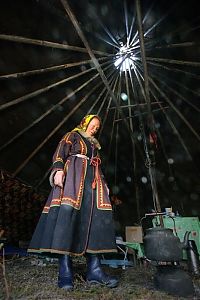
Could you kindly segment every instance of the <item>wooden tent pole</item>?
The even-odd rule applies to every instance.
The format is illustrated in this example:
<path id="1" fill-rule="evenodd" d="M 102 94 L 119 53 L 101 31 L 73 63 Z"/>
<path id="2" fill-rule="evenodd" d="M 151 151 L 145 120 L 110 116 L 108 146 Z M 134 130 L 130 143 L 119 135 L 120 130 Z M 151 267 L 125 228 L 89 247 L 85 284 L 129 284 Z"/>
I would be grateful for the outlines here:
<path id="1" fill-rule="evenodd" d="M 136 0 L 136 9 L 137 21 L 139 36 L 141 55 L 143 67 L 144 83 L 144 94 L 145 100 L 147 104 L 148 114 L 147 125 L 149 126 L 150 132 L 155 132 L 153 117 L 151 109 L 150 95 L 149 88 L 149 83 L 147 66 L 145 50 L 144 41 L 144 37 L 142 25 L 141 8 L 140 4 L 140 0 Z M 156 180 L 155 168 L 152 164 L 150 157 L 148 154 L 148 150 L 146 146 L 146 153 L 148 162 L 150 179 L 152 188 L 154 205 L 156 210 L 156 212 L 161 212 L 161 207 L 158 195 Z M 160 223 L 163 228 L 164 226 L 163 219 L 161 215 L 160 216 Z"/>

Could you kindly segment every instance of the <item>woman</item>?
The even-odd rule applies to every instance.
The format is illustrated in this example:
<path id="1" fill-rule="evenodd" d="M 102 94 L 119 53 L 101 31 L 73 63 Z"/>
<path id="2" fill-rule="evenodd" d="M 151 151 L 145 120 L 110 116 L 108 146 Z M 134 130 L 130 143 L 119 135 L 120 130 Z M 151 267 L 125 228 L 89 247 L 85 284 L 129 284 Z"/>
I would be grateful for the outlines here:
<path id="1" fill-rule="evenodd" d="M 60 142 L 53 157 L 53 164 L 50 182 L 53 187 L 34 233 L 29 247 L 28 252 L 51 253 L 59 254 L 59 265 L 58 286 L 67 290 L 73 288 L 73 273 L 71 255 L 77 256 L 86 255 L 87 267 L 86 280 L 91 283 L 103 284 L 109 287 L 115 287 L 118 283 L 116 279 L 106 274 L 102 271 L 98 255 L 97 254 L 109 252 L 117 252 L 116 247 L 114 230 L 112 216 L 112 208 L 109 197 L 107 186 L 100 168 L 101 161 L 98 152 L 101 148 L 99 143 L 94 136 L 99 130 L 101 123 L 100 118 L 96 115 L 87 115 L 75 129 L 65 135 Z"/>

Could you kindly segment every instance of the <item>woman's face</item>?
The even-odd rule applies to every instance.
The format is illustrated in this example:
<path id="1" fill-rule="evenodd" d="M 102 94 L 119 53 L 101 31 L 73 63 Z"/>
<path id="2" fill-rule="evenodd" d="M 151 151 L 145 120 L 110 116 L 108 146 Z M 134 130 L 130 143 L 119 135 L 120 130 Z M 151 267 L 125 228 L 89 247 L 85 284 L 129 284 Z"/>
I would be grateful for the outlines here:
<path id="1" fill-rule="evenodd" d="M 98 131 L 100 127 L 100 122 L 98 118 L 94 117 L 90 122 L 88 125 L 87 130 L 86 128 L 86 133 L 90 136 L 94 136 Z"/>

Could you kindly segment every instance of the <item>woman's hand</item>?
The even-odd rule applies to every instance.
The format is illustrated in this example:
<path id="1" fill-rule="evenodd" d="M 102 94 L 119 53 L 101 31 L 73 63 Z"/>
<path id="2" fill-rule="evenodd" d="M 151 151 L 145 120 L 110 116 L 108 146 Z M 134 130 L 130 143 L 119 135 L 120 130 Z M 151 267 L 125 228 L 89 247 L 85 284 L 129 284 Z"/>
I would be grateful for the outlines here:
<path id="1" fill-rule="evenodd" d="M 59 171 L 58 170 L 54 176 L 54 183 L 55 185 L 61 187 L 59 188 L 63 188 L 64 177 L 65 175 L 64 176 L 64 171 L 62 170 Z"/>

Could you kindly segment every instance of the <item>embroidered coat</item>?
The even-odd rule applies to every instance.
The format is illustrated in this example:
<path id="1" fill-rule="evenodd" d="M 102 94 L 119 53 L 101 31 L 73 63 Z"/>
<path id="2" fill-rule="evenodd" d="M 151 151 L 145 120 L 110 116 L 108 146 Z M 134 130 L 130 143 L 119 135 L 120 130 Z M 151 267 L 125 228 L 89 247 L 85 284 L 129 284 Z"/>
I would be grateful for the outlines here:
<path id="1" fill-rule="evenodd" d="M 61 254 L 83 255 L 86 252 L 93 253 L 116 252 L 115 235 L 112 214 L 112 208 L 109 197 L 107 187 L 100 168 L 100 160 L 97 149 L 99 143 L 94 143 L 85 136 L 85 132 L 77 131 L 73 131 L 66 134 L 60 142 L 53 157 L 53 164 L 51 180 L 57 170 L 64 170 L 65 176 L 63 187 L 53 186 L 36 228 L 29 246 L 28 252 L 41 252 Z"/>

